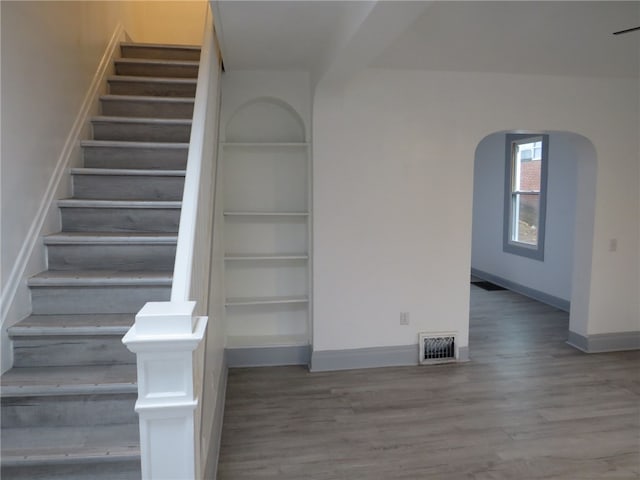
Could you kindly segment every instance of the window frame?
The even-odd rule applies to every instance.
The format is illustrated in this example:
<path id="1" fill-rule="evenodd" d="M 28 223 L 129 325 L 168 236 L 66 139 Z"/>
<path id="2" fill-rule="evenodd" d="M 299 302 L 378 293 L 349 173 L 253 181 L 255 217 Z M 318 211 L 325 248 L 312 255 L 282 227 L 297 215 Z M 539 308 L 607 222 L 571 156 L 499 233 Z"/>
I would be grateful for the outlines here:
<path id="1" fill-rule="evenodd" d="M 547 185 L 549 134 L 506 134 L 505 143 L 505 171 L 503 225 L 503 251 L 509 253 L 544 262 L 544 252 L 546 225 Z M 513 190 L 513 180 L 514 160 L 513 149 L 514 143 L 527 143 L 526 140 L 542 142 L 539 205 L 537 240 L 537 244 L 533 245 L 517 241 L 512 239 L 512 227 L 514 223 L 514 214 L 512 210 L 513 198 L 517 193 Z"/>

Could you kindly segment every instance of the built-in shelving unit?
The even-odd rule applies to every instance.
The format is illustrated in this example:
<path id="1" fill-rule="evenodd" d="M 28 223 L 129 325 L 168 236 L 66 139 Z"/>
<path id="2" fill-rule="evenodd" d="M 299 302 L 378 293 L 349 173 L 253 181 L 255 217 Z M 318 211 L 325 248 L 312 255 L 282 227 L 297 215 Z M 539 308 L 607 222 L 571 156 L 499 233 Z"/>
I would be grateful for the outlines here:
<path id="1" fill-rule="evenodd" d="M 310 344 L 310 181 L 309 143 L 304 140 L 304 129 L 289 128 L 300 124 L 300 119 L 288 120 L 280 118 L 268 121 L 270 131 L 274 131 L 274 125 L 283 125 L 270 142 L 264 132 L 257 132 L 255 118 L 251 118 L 251 129 L 240 124 L 226 128 L 227 141 L 221 144 L 221 153 L 224 190 L 225 244 L 225 268 L 227 348 L 280 347 L 302 347 Z M 282 106 L 274 105 L 275 118 L 283 114 Z M 270 109 L 269 105 L 262 105 L 262 111 Z M 255 130 L 257 138 L 250 141 Z"/>

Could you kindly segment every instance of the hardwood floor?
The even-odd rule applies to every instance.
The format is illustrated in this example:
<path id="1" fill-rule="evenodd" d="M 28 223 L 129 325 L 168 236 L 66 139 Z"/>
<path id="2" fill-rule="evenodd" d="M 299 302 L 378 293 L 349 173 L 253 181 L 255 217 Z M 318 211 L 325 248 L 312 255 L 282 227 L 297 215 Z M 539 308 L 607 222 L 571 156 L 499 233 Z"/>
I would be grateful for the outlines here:
<path id="1" fill-rule="evenodd" d="M 565 345 L 569 315 L 508 291 L 489 292 L 471 286 L 470 362 L 463 364 L 312 373 L 301 367 L 230 369 L 218 476 L 218 480 L 266 479 L 413 479 L 553 479 L 572 480 L 640 478 L 640 351 L 587 355 Z"/>

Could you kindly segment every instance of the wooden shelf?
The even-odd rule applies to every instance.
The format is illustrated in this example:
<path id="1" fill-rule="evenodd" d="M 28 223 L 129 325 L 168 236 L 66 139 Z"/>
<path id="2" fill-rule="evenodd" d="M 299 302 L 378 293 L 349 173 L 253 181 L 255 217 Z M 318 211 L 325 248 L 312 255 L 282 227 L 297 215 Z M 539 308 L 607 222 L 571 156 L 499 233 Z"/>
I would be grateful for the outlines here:
<path id="1" fill-rule="evenodd" d="M 263 336 L 228 336 L 227 341 L 226 348 L 267 347 L 294 346 L 305 346 L 310 344 L 306 335 L 265 335 Z"/>
<path id="2" fill-rule="evenodd" d="M 308 260 L 308 254 L 229 254 L 225 255 L 225 261 L 266 261 L 297 260 Z"/>
<path id="3" fill-rule="evenodd" d="M 291 217 L 296 216 L 300 216 L 304 217 L 309 216 L 309 212 L 268 212 L 246 211 L 228 211 L 224 212 L 224 216 L 248 216 L 246 217 L 255 216 L 253 217 L 262 216 L 267 216 L 276 217 L 289 216 Z"/>
<path id="4" fill-rule="evenodd" d="M 271 147 L 275 148 L 280 147 L 308 147 L 310 143 L 304 142 L 223 142 L 222 145 L 224 148 L 245 147 L 253 147 L 260 148 Z"/>
<path id="5" fill-rule="evenodd" d="M 243 306 L 268 305 L 293 304 L 299 304 L 308 303 L 308 297 L 304 296 L 286 296 L 282 297 L 239 297 L 227 298 L 225 304 L 226 307 Z"/>

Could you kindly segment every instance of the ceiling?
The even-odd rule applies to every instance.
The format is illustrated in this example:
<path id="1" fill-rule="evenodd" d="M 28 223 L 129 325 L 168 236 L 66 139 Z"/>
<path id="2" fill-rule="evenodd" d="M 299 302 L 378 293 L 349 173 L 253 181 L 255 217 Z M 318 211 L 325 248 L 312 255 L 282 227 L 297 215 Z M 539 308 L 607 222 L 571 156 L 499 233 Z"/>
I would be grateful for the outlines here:
<path id="1" fill-rule="evenodd" d="M 613 37 L 613 31 L 640 25 L 640 2 L 586 1 L 557 2 L 553 1 L 531 2 L 438 1 L 426 3 L 421 15 L 373 57 L 370 67 L 386 68 L 563 75 L 612 76 L 639 76 L 640 62 L 640 31 Z M 221 33 L 225 67 L 230 70 L 253 69 L 298 70 L 313 70 L 336 50 L 336 38 L 346 39 L 344 32 L 348 19 L 370 2 L 350 1 L 249 1 L 228 0 L 217 2 L 217 20 Z M 405 1 L 388 2 L 395 9 L 408 8 Z"/>
<path id="2" fill-rule="evenodd" d="M 222 30 L 221 37 L 225 68 L 232 70 L 270 69 L 275 70 L 313 70 L 316 64 L 323 62 L 333 45 L 333 39 L 338 36 L 344 20 L 365 3 L 356 1 L 276 1 L 262 0 L 254 1 L 232 0 L 223 0 L 218 2 L 216 11 L 218 28 Z"/>

